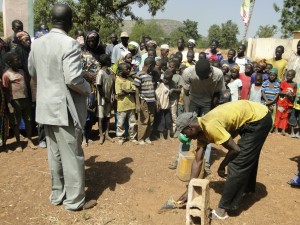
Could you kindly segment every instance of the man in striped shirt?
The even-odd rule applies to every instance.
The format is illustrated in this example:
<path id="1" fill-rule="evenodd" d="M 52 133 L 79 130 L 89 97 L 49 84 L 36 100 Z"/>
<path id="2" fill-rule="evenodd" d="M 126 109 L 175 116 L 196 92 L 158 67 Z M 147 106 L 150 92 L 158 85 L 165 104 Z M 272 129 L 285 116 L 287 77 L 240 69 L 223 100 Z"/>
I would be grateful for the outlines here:
<path id="1" fill-rule="evenodd" d="M 150 75 L 153 70 L 155 66 L 155 62 L 154 58 L 149 57 L 145 59 L 144 65 L 142 69 L 136 76 L 134 80 L 134 84 L 136 87 L 136 109 L 138 113 L 138 144 L 142 145 L 147 144 L 153 144 L 150 140 L 150 134 L 151 134 L 156 106 L 155 92 L 153 80 L 151 75 Z"/>

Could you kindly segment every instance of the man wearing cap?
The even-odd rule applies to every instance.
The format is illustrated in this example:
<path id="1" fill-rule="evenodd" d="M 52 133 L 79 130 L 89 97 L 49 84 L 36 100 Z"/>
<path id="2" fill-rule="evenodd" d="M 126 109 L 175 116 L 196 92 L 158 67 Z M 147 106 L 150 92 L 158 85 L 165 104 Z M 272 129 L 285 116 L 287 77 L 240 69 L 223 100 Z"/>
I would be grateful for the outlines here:
<path id="1" fill-rule="evenodd" d="M 221 70 L 215 67 L 211 67 L 208 60 L 204 59 L 199 59 L 195 66 L 191 66 L 184 70 L 182 77 L 183 79 L 183 84 L 184 94 L 189 97 L 190 103 L 188 104 L 185 103 L 185 112 L 196 112 L 198 116 L 202 116 L 210 111 L 212 107 L 216 106 L 219 94 L 225 86 L 223 79 L 223 74 Z M 206 160 L 206 164 L 205 169 L 207 174 L 210 174 L 210 165 L 211 145 L 208 145 L 205 156 Z M 184 151 L 189 150 L 188 146 L 184 145 L 179 148 Z"/>
<path id="2" fill-rule="evenodd" d="M 161 57 L 162 58 L 168 58 L 169 50 L 169 45 L 167 44 L 162 44 L 160 48 L 161 54 L 160 58 Z"/>
<path id="3" fill-rule="evenodd" d="M 111 44 L 107 45 L 106 48 L 105 53 L 111 57 L 112 57 L 112 53 L 113 49 L 118 43 L 118 38 L 116 34 L 114 33 L 113 32 L 110 36 Z"/>
<path id="4" fill-rule="evenodd" d="M 267 107 L 259 103 L 252 102 L 245 100 L 240 101 L 227 103 L 219 106 L 201 117 L 197 117 L 197 113 L 186 113 L 182 114 L 178 117 L 176 122 L 177 128 L 175 135 L 185 136 L 180 140 L 189 139 L 187 140 L 196 139 L 197 141 L 196 155 L 192 167 L 191 178 L 196 178 L 199 176 L 204 154 L 205 147 L 209 143 L 213 143 L 224 146 L 228 151 L 224 159 L 219 166 L 218 173 L 220 177 L 227 177 L 221 199 L 217 209 L 211 211 L 211 217 L 214 219 L 228 219 L 227 210 L 237 210 L 244 194 L 255 193 L 256 178 L 259 158 L 261 150 L 271 128 L 272 124 L 272 120 Z M 187 198 L 187 191 L 178 200 L 185 202 Z M 233 140 L 238 134 L 241 137 L 236 144 Z M 227 165 L 227 176 L 224 172 Z"/>
<path id="5" fill-rule="evenodd" d="M 113 63 L 117 62 L 118 59 L 120 59 L 122 51 L 123 52 L 128 51 L 128 44 L 129 36 L 127 32 L 121 32 L 120 39 L 121 37 L 121 43 L 118 44 L 114 46 L 111 57 L 112 64 Z"/>
<path id="6" fill-rule="evenodd" d="M 189 39 L 187 43 L 187 46 L 188 50 L 184 51 L 182 51 L 183 57 L 182 61 L 187 61 L 187 55 L 188 51 L 193 51 L 194 53 L 194 58 L 197 59 L 199 58 L 199 53 L 196 53 L 194 50 L 195 45 L 196 43 L 194 39 Z"/>

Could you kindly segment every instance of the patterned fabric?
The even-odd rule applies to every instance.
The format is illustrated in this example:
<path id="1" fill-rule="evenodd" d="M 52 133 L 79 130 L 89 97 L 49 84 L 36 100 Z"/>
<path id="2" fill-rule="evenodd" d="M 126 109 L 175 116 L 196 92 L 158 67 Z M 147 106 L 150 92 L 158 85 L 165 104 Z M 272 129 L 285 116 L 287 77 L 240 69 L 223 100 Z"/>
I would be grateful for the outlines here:
<path id="1" fill-rule="evenodd" d="M 152 78 L 152 76 L 142 71 L 137 74 L 135 79 L 134 80 L 134 85 L 138 88 L 140 89 L 140 98 L 145 100 L 147 102 L 155 102 L 155 93 L 154 84 Z"/>
<path id="2" fill-rule="evenodd" d="M 262 90 L 261 88 L 262 93 L 264 93 L 267 99 L 270 100 L 274 100 L 275 96 L 280 92 L 280 86 L 279 82 L 274 81 L 274 87 L 272 88 L 270 88 L 270 81 L 268 80 L 269 81 L 265 81 L 262 85 Z M 262 98 L 262 103 L 265 104 L 265 100 L 263 99 Z M 274 105 L 276 104 L 275 102 Z"/>
<path id="3" fill-rule="evenodd" d="M 294 107 L 296 110 L 300 110 L 300 83 L 297 84 L 297 89 L 294 103 Z"/>

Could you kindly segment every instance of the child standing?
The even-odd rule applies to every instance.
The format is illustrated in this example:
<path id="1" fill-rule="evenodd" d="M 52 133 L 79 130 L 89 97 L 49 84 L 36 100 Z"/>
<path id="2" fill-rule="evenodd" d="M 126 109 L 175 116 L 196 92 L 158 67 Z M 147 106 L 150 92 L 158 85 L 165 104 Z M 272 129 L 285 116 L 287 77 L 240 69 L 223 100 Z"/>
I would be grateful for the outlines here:
<path id="1" fill-rule="evenodd" d="M 31 122 L 31 103 L 28 96 L 28 89 L 26 85 L 25 75 L 23 71 L 18 69 L 21 65 L 19 64 L 21 63 L 19 57 L 14 53 L 9 52 L 5 56 L 5 61 L 8 67 L 8 69 L 3 75 L 2 79 L 3 87 L 6 88 L 6 98 L 8 105 L 10 116 L 10 121 L 13 126 L 15 137 L 16 137 L 17 145 L 16 151 L 21 152 L 23 151 L 20 141 L 20 137 L 19 126 L 22 117 L 25 122 L 26 131 L 28 139 L 28 146 L 33 149 L 36 149 L 36 146 L 33 144 L 31 136 L 32 131 Z"/>
<path id="2" fill-rule="evenodd" d="M 276 110 L 276 104 L 279 94 L 280 90 L 280 86 L 279 82 L 276 81 L 278 72 L 278 70 L 274 68 L 269 71 L 269 77 L 268 81 L 263 82 L 261 91 L 262 93 L 262 103 L 263 103 L 268 107 L 270 114 L 271 112 L 273 123 L 274 123 L 275 116 Z"/>
<path id="3" fill-rule="evenodd" d="M 231 81 L 228 85 L 229 89 L 230 87 L 231 95 L 231 101 L 238 101 L 240 98 L 240 94 L 242 87 L 242 83 L 240 79 L 239 78 L 239 66 L 234 66 L 230 69 L 231 75 Z"/>
<path id="4" fill-rule="evenodd" d="M 135 98 L 135 87 L 133 84 L 133 79 L 129 77 L 131 69 L 130 65 L 126 63 L 121 63 L 118 67 L 119 74 L 116 78 L 115 86 L 115 90 L 117 98 L 117 111 L 118 115 L 117 130 L 118 144 L 124 144 L 125 126 L 125 122 L 128 121 L 129 126 L 129 130 L 130 142 L 137 143 L 136 137 L 137 135 L 136 128 L 135 107 L 136 109 Z"/>
<path id="5" fill-rule="evenodd" d="M 300 131 L 299 133 L 300 127 L 300 85 L 298 82 L 297 87 L 297 89 L 295 98 L 294 103 L 293 110 L 292 110 L 290 118 L 289 123 L 291 126 L 291 137 L 294 138 L 300 138 Z M 297 126 L 298 126 L 298 130 L 299 131 L 295 132 Z"/>
<path id="6" fill-rule="evenodd" d="M 220 97 L 218 101 L 218 105 L 226 103 L 231 101 L 231 92 L 229 86 L 228 88 L 228 84 L 229 84 L 231 80 L 231 76 L 227 74 L 224 77 L 225 89 L 222 90 L 220 94 Z"/>
<path id="7" fill-rule="evenodd" d="M 195 55 L 194 51 L 190 50 L 187 52 L 187 61 L 184 61 L 183 64 L 188 67 L 194 65 L 195 65 L 195 63 L 194 59 Z"/>
<path id="8" fill-rule="evenodd" d="M 254 84 L 251 85 L 249 96 L 249 101 L 251 101 L 261 103 L 262 99 L 262 74 L 258 73 L 255 77 L 255 80 Z"/>
<path id="9" fill-rule="evenodd" d="M 164 76 L 161 83 L 159 85 L 155 92 L 158 104 L 157 103 L 159 110 L 159 124 L 157 129 L 160 134 L 160 139 L 163 140 L 165 132 L 167 132 L 167 139 L 170 139 L 170 134 L 172 126 L 171 112 L 170 107 L 170 98 L 172 86 L 172 82 L 173 72 L 170 70 L 166 70 L 163 76 Z"/>
<path id="10" fill-rule="evenodd" d="M 138 139 L 140 145 L 148 144 L 152 144 L 150 137 L 152 130 L 156 105 L 155 93 L 153 80 L 151 75 L 150 75 L 153 70 L 155 66 L 155 59 L 151 57 L 147 57 L 145 60 L 144 65 L 141 71 L 137 73 L 137 74 L 134 80 L 134 84 L 136 88 L 136 109 L 138 113 Z"/>
<path id="11" fill-rule="evenodd" d="M 243 85 L 241 92 L 241 99 L 246 100 L 248 100 L 250 88 L 251 88 L 251 76 L 253 73 L 253 68 L 252 64 L 248 63 L 250 64 L 246 64 L 245 67 L 244 72 L 240 72 L 240 79 L 242 82 L 242 87 Z"/>
<path id="12" fill-rule="evenodd" d="M 114 81 L 114 77 L 113 73 L 109 68 L 111 65 L 111 60 L 108 54 L 103 54 L 99 57 L 99 61 L 101 65 L 101 68 L 98 73 L 96 79 L 96 83 L 98 91 L 98 108 L 99 126 L 100 140 L 100 144 L 103 144 L 104 140 L 104 138 L 112 142 L 114 142 L 112 138 L 109 135 L 109 122 L 111 113 L 112 105 Z"/>
<path id="13" fill-rule="evenodd" d="M 281 82 L 280 87 L 281 93 L 280 91 L 279 96 L 277 104 L 278 105 L 276 113 L 274 127 L 275 127 L 275 131 L 276 135 L 278 132 L 278 128 L 282 130 L 281 134 L 285 136 L 285 131 L 288 125 L 289 113 L 293 106 L 293 96 L 295 95 L 296 91 L 296 85 L 297 85 L 293 80 L 296 74 L 295 70 L 288 70 L 286 76 L 286 80 Z"/>

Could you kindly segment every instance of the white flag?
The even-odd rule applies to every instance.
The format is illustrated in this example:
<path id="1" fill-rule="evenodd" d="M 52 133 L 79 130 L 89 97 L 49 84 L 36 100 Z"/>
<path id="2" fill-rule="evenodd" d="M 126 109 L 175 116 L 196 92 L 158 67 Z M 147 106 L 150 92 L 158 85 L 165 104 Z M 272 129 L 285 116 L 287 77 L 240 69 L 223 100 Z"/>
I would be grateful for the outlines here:
<path id="1" fill-rule="evenodd" d="M 249 19 L 250 3 L 251 5 L 252 0 L 244 0 L 241 6 L 241 8 L 240 12 L 243 22 L 247 25 L 249 23 Z"/>

